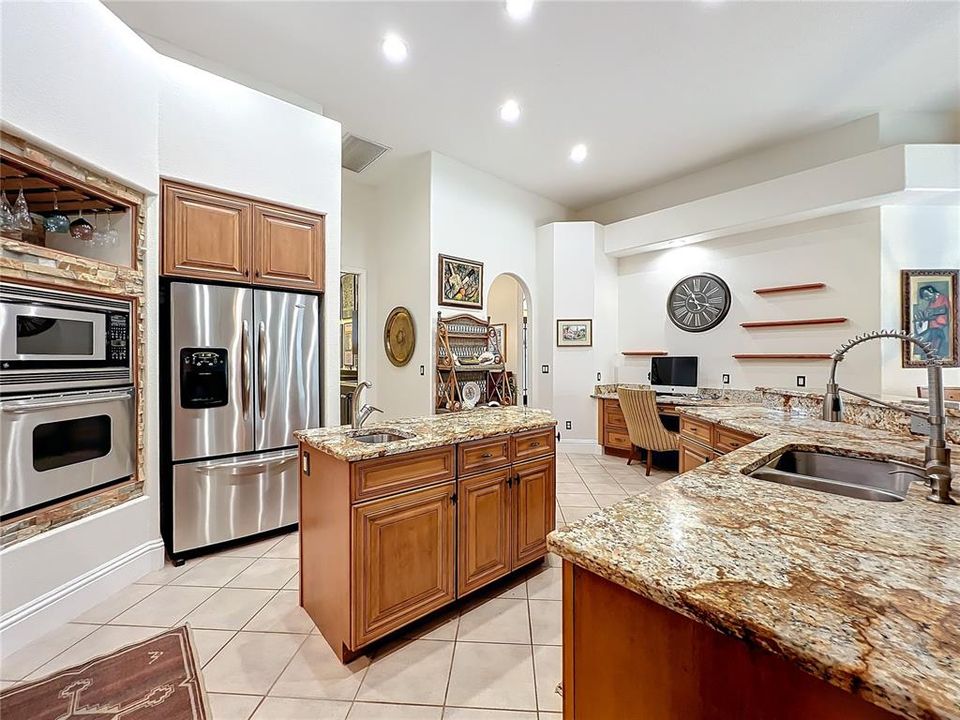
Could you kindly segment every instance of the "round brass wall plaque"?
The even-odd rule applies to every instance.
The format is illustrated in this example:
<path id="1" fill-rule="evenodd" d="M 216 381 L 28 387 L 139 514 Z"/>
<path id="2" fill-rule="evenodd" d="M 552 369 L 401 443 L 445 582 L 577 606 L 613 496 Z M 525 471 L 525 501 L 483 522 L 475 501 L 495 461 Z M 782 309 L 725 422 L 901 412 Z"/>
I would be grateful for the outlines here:
<path id="1" fill-rule="evenodd" d="M 393 309 L 387 318 L 384 329 L 384 344 L 386 355 L 392 364 L 399 367 L 404 366 L 409 363 L 414 351 L 416 342 L 414 322 L 412 316 L 407 308 L 401 306 Z"/>

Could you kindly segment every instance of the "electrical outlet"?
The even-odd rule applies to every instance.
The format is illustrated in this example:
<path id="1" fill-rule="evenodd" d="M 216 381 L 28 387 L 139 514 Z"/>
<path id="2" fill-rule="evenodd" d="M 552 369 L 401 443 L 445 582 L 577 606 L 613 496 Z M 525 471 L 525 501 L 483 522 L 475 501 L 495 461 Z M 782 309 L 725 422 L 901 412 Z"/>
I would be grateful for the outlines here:
<path id="1" fill-rule="evenodd" d="M 722 375 L 722 383 L 725 384 L 729 384 L 730 382 L 730 375 L 725 373 L 723 374 Z"/>
<path id="2" fill-rule="evenodd" d="M 549 365 L 545 364 L 541 366 L 541 373 L 544 374 L 549 374 L 550 370 Z"/>
<path id="3" fill-rule="evenodd" d="M 796 383 L 797 387 L 805 387 L 806 385 L 806 377 L 803 375 L 800 375 L 796 376 Z"/>
<path id="4" fill-rule="evenodd" d="M 568 420 L 568 421 L 565 422 L 565 429 L 568 430 L 572 430 L 572 422 Z"/>
<path id="5" fill-rule="evenodd" d="M 424 376 L 425 374 L 425 366 L 421 364 L 419 367 L 419 372 L 421 376 Z"/>

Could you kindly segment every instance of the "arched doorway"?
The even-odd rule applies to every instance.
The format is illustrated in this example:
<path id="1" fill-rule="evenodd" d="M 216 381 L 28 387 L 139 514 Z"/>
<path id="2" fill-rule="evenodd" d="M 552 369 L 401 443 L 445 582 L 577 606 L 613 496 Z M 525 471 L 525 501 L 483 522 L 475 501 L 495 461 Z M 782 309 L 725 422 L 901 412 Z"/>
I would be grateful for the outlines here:
<path id="1" fill-rule="evenodd" d="M 532 333 L 531 315 L 532 305 L 529 289 L 521 279 L 510 273 L 503 273 L 496 277 L 488 290 L 487 301 L 487 311 L 492 325 L 501 326 L 504 338 L 502 350 L 507 371 L 511 374 L 515 388 L 516 405 L 531 405 L 530 384 L 531 377 L 530 368 Z"/>

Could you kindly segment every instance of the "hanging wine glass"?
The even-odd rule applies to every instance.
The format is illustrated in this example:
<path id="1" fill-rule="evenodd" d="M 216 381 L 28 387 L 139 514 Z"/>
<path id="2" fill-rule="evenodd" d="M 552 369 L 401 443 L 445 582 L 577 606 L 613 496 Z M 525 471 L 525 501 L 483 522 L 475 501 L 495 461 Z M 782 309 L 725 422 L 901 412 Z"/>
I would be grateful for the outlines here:
<path id="1" fill-rule="evenodd" d="M 33 223 L 28 206 L 23 193 L 22 185 L 13 207 L 15 220 L 19 229 L 23 231 L 30 231 L 33 227 Z"/>
<path id="2" fill-rule="evenodd" d="M 93 228 L 91 224 L 83 218 L 82 213 L 82 206 L 78 212 L 78 218 L 70 223 L 69 229 L 71 237 L 88 243 L 92 241 L 93 233 Z"/>
<path id="3" fill-rule="evenodd" d="M 113 247 L 119 243 L 119 231 L 113 227 L 114 219 L 113 214 L 108 212 L 107 215 L 108 225 L 108 229 L 105 235 L 106 237 L 105 242 L 108 246 Z"/>
<path id="4" fill-rule="evenodd" d="M 45 231 L 52 233 L 67 233 L 70 228 L 70 222 L 66 215 L 59 211 L 57 191 L 54 191 L 54 199 L 53 214 L 47 217 L 44 222 Z"/>
<path id="5" fill-rule="evenodd" d="M 101 224 L 100 220 L 101 216 L 101 212 L 94 210 L 94 229 L 92 237 L 92 245 L 97 246 L 102 246 L 106 244 L 105 232 L 101 228 Z"/>
<path id="6" fill-rule="evenodd" d="M 0 229 L 10 231 L 19 229 L 14 213 L 14 211 L 7 198 L 6 192 L 0 190 Z"/>

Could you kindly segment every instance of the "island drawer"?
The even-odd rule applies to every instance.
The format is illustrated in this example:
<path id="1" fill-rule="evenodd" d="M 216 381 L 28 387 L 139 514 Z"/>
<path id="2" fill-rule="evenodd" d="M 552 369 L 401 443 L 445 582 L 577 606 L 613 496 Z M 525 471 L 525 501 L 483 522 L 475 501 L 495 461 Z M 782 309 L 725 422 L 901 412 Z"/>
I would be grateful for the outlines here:
<path id="1" fill-rule="evenodd" d="M 715 430 L 716 436 L 714 446 L 717 451 L 721 453 L 726 453 L 737 449 L 757 439 L 755 436 L 725 428 L 717 425 Z"/>
<path id="2" fill-rule="evenodd" d="M 447 446 L 360 461 L 351 466 L 351 502 L 359 502 L 382 497 L 404 491 L 454 479 L 456 475 L 454 446 Z"/>
<path id="3" fill-rule="evenodd" d="M 554 428 L 539 429 L 516 434 L 511 437 L 512 449 L 512 460 L 516 462 L 537 457 L 553 454 L 555 441 Z"/>
<path id="4" fill-rule="evenodd" d="M 510 435 L 504 435 L 458 444 L 458 473 L 460 477 L 485 470 L 495 469 L 510 464 Z"/>
<path id="5" fill-rule="evenodd" d="M 706 445 L 713 446 L 713 424 L 708 422 L 693 419 L 685 416 L 681 416 L 680 421 L 680 434 L 689 437 L 693 438 Z"/>

